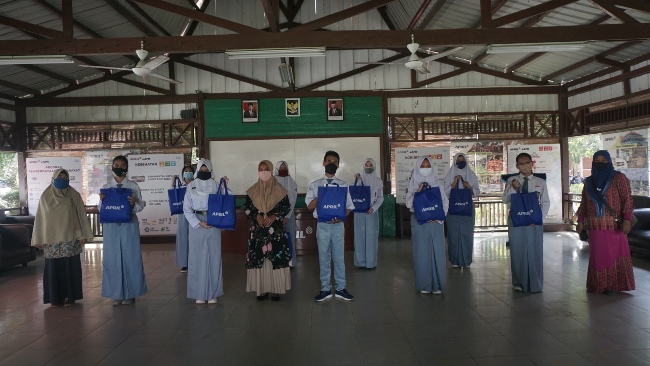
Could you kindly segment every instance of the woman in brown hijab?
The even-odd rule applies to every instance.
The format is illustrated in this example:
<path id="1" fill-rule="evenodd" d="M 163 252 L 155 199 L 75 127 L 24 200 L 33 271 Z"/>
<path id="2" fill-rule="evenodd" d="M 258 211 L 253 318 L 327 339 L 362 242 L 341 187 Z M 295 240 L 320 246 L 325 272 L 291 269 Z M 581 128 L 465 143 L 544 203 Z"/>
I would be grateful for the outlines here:
<path id="1" fill-rule="evenodd" d="M 75 189 L 69 186 L 69 173 L 63 169 L 59 169 L 54 172 L 51 184 L 45 189 L 40 198 L 33 229 L 32 245 L 43 248 L 45 260 L 45 265 L 43 279 L 44 304 L 50 303 L 52 307 L 56 307 L 73 305 L 75 301 L 83 298 L 82 285 L 82 273 L 80 255 L 86 242 L 93 239 L 93 234 L 85 212 L 84 204 L 80 195 Z"/>
<path id="2" fill-rule="evenodd" d="M 244 207 L 245 213 L 251 220 L 249 226 L 248 249 L 246 257 L 247 279 L 246 292 L 256 291 L 258 301 L 265 300 L 271 292 L 273 301 L 278 301 L 281 295 L 291 288 L 289 265 L 291 257 L 287 238 L 285 234 L 283 220 L 290 210 L 291 206 L 286 189 L 282 187 L 272 174 L 273 165 L 269 160 L 264 160 L 258 164 L 258 181 L 247 190 L 247 195 Z"/>

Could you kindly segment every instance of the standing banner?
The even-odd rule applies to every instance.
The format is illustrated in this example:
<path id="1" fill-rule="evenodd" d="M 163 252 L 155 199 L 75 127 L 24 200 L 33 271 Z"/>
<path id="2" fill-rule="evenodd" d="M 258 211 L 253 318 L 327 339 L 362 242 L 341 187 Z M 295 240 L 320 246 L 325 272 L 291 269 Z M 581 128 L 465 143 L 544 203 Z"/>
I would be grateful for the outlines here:
<path id="1" fill-rule="evenodd" d="M 505 173 L 504 154 L 504 145 L 503 141 L 481 141 L 477 142 L 457 141 L 452 141 L 451 146 L 451 159 L 458 153 L 463 153 L 467 158 L 467 164 L 476 174 L 479 180 L 480 192 L 484 194 L 498 194 L 502 193 L 501 175 Z"/>
<path id="2" fill-rule="evenodd" d="M 184 158 L 182 154 L 143 154 L 128 156 L 129 164 L 128 178 L 137 183 L 141 189 L 142 197 L 146 204 L 145 209 L 138 214 L 141 235 L 169 235 L 176 234 L 177 224 L 177 216 L 170 216 L 167 190 L 170 189 L 172 176 L 181 174 L 181 170 L 184 165 Z"/>
<path id="3" fill-rule="evenodd" d="M 26 158 L 28 191 L 28 206 L 30 215 L 35 215 L 38 207 L 38 203 L 43 192 L 52 182 L 52 176 L 56 170 L 62 168 L 68 170 L 70 181 L 70 185 L 81 194 L 82 192 L 82 181 L 81 158 L 77 157 L 48 157 L 44 158 Z"/>
<path id="4" fill-rule="evenodd" d="M 625 174 L 630 181 L 632 195 L 649 195 L 648 143 L 648 133 L 649 129 L 638 129 L 640 130 L 626 131 L 601 135 L 603 149 L 609 152 L 615 169 L 620 171 Z"/>
<path id="5" fill-rule="evenodd" d="M 529 145 L 508 145 L 508 174 L 518 173 L 516 166 L 516 156 L 521 153 L 527 153 L 532 156 L 534 173 L 545 173 L 547 177 L 546 181 L 550 202 L 550 208 L 547 217 L 543 218 L 544 223 L 562 223 L 562 195 L 561 172 L 561 157 L 559 144 L 533 144 Z"/>
<path id="6" fill-rule="evenodd" d="M 396 190 L 396 202 L 401 204 L 405 203 L 406 192 L 416 160 L 423 156 L 428 156 L 437 179 L 443 182 L 450 166 L 450 147 L 417 147 L 415 148 L 395 148 Z"/>

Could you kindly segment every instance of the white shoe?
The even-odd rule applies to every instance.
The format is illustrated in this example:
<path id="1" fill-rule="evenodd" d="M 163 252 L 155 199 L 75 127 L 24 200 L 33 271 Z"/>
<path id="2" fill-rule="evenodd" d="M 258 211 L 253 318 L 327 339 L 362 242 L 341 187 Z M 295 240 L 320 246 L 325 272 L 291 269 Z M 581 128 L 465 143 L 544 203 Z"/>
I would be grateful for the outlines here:
<path id="1" fill-rule="evenodd" d="M 217 298 L 212 298 L 214 299 L 210 299 L 208 302 L 208 304 L 217 304 Z"/>
<path id="2" fill-rule="evenodd" d="M 114 300 L 113 305 L 114 306 L 118 306 L 122 304 L 122 300 Z"/>
<path id="3" fill-rule="evenodd" d="M 459 265 L 452 265 L 452 268 L 459 268 Z"/>
<path id="4" fill-rule="evenodd" d="M 518 286 L 513 286 L 513 288 L 514 290 L 519 292 L 523 292 L 523 291 L 522 287 Z"/>
<path id="5" fill-rule="evenodd" d="M 135 302 L 135 298 L 131 298 L 133 299 L 127 299 L 122 301 L 122 305 L 129 305 L 134 303 Z"/>
<path id="6" fill-rule="evenodd" d="M 470 265 L 465 266 L 462 268 L 466 269 L 469 269 L 470 267 Z"/>
<path id="7" fill-rule="evenodd" d="M 435 295 L 439 295 L 443 292 L 439 291 L 433 291 L 432 293 Z"/>
<path id="8" fill-rule="evenodd" d="M 196 300 L 196 304 L 204 304 L 207 302 L 204 300 Z"/>
<path id="9" fill-rule="evenodd" d="M 422 294 L 431 294 L 431 291 L 422 290 L 418 291 Z"/>

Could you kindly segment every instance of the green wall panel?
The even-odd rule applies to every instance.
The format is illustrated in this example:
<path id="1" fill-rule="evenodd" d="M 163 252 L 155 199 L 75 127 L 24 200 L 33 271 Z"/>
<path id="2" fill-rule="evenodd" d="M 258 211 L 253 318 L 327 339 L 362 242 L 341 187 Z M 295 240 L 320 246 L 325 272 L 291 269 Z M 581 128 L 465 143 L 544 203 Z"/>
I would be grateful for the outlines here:
<path id="1" fill-rule="evenodd" d="M 285 98 L 275 98 L 259 99 L 258 123 L 242 123 L 242 99 L 218 99 L 205 101 L 205 130 L 206 138 L 213 139 L 237 139 L 258 138 L 345 135 L 365 135 L 382 134 L 382 106 L 380 97 L 343 97 L 344 109 L 344 121 L 327 121 L 327 98 L 322 96 L 317 98 L 301 98 L 300 117 L 285 117 Z"/>

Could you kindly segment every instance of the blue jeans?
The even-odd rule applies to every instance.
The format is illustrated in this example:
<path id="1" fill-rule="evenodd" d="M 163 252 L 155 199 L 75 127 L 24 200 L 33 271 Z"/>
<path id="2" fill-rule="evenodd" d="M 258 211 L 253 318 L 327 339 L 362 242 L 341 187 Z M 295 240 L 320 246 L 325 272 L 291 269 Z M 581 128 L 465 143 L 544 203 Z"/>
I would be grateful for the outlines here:
<path id="1" fill-rule="evenodd" d="M 346 288 L 344 256 L 344 222 L 332 224 L 318 222 L 317 226 L 317 230 L 316 234 L 319 254 L 320 275 L 321 285 L 321 291 L 331 291 L 331 284 L 330 280 L 331 272 L 331 262 L 334 261 L 334 276 L 337 292 Z"/>

